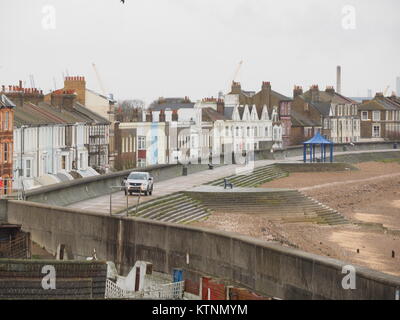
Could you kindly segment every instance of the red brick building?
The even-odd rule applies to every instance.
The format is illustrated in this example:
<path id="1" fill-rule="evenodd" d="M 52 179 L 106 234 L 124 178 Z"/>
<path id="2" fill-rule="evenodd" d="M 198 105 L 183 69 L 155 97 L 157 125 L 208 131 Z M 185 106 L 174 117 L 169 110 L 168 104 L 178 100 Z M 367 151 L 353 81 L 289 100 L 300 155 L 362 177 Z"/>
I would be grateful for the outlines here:
<path id="1" fill-rule="evenodd" d="M 0 191 L 1 195 L 11 194 L 12 190 L 13 166 L 13 132 L 14 110 L 15 105 L 4 95 L 0 95 L 0 179 Z"/>

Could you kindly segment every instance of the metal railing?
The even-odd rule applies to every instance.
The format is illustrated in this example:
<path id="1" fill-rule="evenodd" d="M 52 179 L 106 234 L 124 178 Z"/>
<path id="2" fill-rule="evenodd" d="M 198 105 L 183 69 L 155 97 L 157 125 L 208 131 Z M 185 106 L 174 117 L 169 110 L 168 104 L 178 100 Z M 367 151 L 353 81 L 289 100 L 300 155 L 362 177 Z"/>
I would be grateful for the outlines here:
<path id="1" fill-rule="evenodd" d="M 174 300 L 178 300 L 183 298 L 185 282 L 184 281 L 171 283 L 167 284 L 157 285 L 145 290 L 136 292 L 132 291 L 125 290 L 121 288 L 115 283 L 107 278 L 106 286 L 105 299 L 151 299 Z"/>

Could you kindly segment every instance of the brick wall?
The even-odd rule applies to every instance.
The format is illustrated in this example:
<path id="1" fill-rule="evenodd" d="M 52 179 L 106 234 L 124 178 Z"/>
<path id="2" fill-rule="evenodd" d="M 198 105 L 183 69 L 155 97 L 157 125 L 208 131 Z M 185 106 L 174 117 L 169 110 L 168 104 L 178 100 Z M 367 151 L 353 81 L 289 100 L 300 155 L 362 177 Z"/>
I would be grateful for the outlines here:
<path id="1" fill-rule="evenodd" d="M 206 277 L 202 277 L 202 294 L 201 296 L 202 300 L 226 300 L 226 288 L 224 284 L 220 283 L 219 282 L 218 280 Z"/>
<path id="2" fill-rule="evenodd" d="M 0 299 L 69 299 L 67 298 L 80 299 L 104 298 L 107 270 L 107 263 L 98 261 L 93 262 L 83 261 L 52 261 L 20 260 L 0 259 Z M 49 272 L 42 273 L 42 268 L 47 265 L 54 266 L 56 273 L 56 288 L 53 290 L 44 290 L 42 286 L 42 280 Z"/>

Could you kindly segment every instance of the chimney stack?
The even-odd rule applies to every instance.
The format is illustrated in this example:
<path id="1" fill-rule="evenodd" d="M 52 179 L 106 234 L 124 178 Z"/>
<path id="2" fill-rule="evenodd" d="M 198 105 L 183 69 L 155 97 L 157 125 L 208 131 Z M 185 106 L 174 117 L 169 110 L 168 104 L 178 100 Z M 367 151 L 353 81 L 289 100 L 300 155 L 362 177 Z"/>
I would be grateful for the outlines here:
<path id="1" fill-rule="evenodd" d="M 293 98 L 297 98 L 296 97 L 301 95 L 303 94 L 303 90 L 301 86 L 295 86 L 293 92 Z"/>
<path id="2" fill-rule="evenodd" d="M 334 94 L 335 92 L 335 90 L 333 86 L 327 86 L 325 91 L 330 94 Z"/>
<path id="3" fill-rule="evenodd" d="M 341 94 L 341 88 L 342 90 L 341 85 L 342 87 L 341 78 L 341 66 L 337 66 L 337 87 L 336 89 L 339 94 Z"/>
<path id="4" fill-rule="evenodd" d="M 317 85 L 312 85 L 310 89 L 311 95 L 311 102 L 319 102 L 319 86 Z"/>

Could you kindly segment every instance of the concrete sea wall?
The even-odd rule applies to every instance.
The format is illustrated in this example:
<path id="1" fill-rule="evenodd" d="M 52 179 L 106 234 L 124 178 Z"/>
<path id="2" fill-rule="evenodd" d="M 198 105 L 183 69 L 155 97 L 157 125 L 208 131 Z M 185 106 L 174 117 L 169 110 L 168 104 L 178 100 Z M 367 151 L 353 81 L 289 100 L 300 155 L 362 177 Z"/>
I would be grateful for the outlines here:
<path id="1" fill-rule="evenodd" d="M 78 202 L 89 199 L 108 194 L 113 190 L 114 193 L 117 189 L 111 187 L 120 186 L 123 179 L 128 176 L 131 171 L 144 171 L 149 172 L 153 175 L 156 182 L 170 179 L 175 177 L 182 176 L 183 170 L 183 165 L 157 165 L 149 167 L 127 170 L 109 174 L 85 178 L 64 182 L 43 187 L 26 192 L 26 200 L 34 202 L 44 203 L 52 205 L 66 206 Z M 187 165 L 187 173 L 189 174 L 209 169 L 207 165 Z M 0 210 L 0 218 L 1 216 L 1 208 Z"/>
<path id="2" fill-rule="evenodd" d="M 342 268 L 347 263 L 340 261 L 315 255 L 235 234 L 195 227 L 171 224 L 136 218 L 121 218 L 99 215 L 95 213 L 73 210 L 36 203 L 17 201 L 9 201 L 7 209 L 9 222 L 23 224 L 25 231 L 30 231 L 33 240 L 54 254 L 59 243 L 67 245 L 77 260 L 91 255 L 95 247 L 99 259 L 115 261 L 121 272 L 126 274 L 138 259 L 152 262 L 156 271 L 170 273 L 173 268 L 183 268 L 186 277 L 192 278 L 202 274 L 229 280 L 233 283 L 251 290 L 259 294 L 287 299 L 395 299 L 396 290 L 400 288 L 400 278 L 356 266 L 356 290 L 344 290 L 341 284 L 343 279 Z"/>

